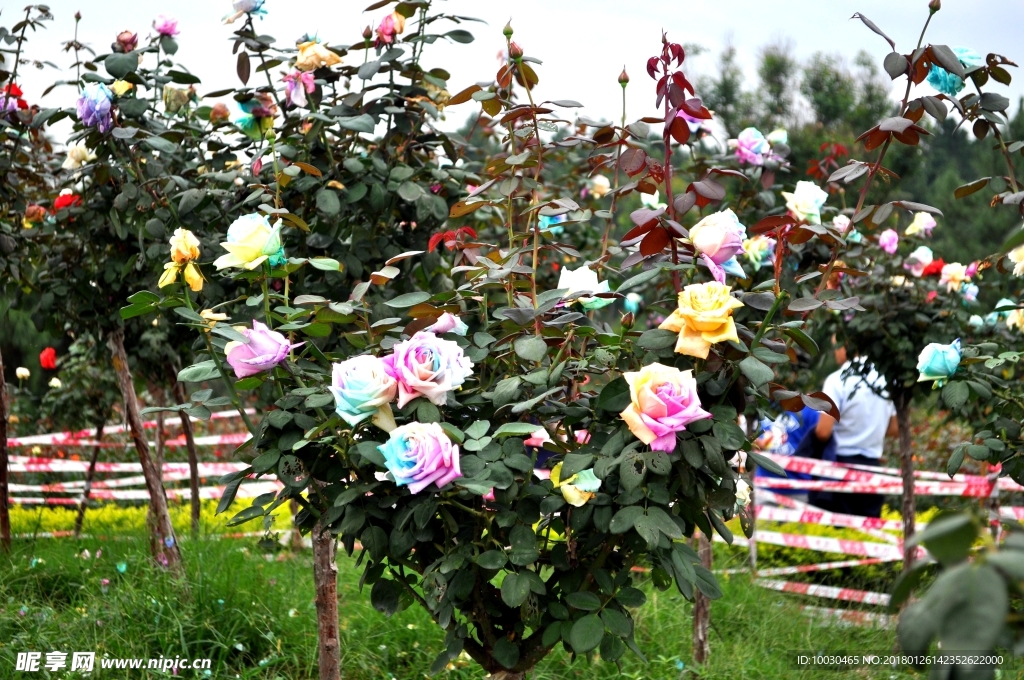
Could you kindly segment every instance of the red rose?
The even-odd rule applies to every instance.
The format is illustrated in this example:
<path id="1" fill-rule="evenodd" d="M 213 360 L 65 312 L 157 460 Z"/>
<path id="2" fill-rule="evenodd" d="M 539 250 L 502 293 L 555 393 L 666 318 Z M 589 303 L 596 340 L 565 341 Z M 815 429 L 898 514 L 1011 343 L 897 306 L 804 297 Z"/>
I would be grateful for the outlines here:
<path id="1" fill-rule="evenodd" d="M 70 193 L 63 193 L 54 200 L 53 206 L 55 212 L 59 210 L 75 206 L 81 205 L 82 201 L 80 196 Z"/>
<path id="2" fill-rule="evenodd" d="M 933 261 L 926 266 L 922 272 L 922 276 L 940 276 L 942 269 L 945 265 L 945 263 L 942 258 Z"/>
<path id="3" fill-rule="evenodd" d="M 40 353 L 39 358 L 40 365 L 43 369 L 50 370 L 54 370 L 57 368 L 56 363 L 56 359 L 57 355 L 55 349 L 51 347 L 47 347 Z"/>

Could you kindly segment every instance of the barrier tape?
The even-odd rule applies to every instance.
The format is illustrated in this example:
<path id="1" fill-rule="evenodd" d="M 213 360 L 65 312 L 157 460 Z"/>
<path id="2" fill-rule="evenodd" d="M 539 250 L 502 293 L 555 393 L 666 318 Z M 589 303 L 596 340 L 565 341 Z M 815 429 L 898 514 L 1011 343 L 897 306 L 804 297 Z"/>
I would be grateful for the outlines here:
<path id="1" fill-rule="evenodd" d="M 870 627 L 882 627 L 891 628 L 894 624 L 894 618 L 888 615 L 874 612 L 848 609 L 840 609 L 821 607 L 809 605 L 800 606 L 801 611 L 815 618 L 827 621 L 832 621 L 841 624 Z"/>
<path id="2" fill-rule="evenodd" d="M 890 598 L 888 594 L 822 585 L 759 578 L 755 580 L 755 584 L 768 589 L 784 592 L 837 600 L 884 606 L 889 604 Z"/>
<path id="3" fill-rule="evenodd" d="M 874 558 L 886 561 L 903 561 L 903 551 L 899 545 L 866 541 L 841 539 L 830 537 L 789 534 L 778 532 L 757 530 L 754 535 L 758 543 L 805 549 L 814 551 Z M 734 546 L 746 547 L 749 542 L 745 537 L 735 536 L 733 542 Z M 918 557 L 923 558 L 928 554 L 923 548 L 918 547 Z M 726 542 L 716 533 L 712 539 L 717 542 Z"/>
<path id="4" fill-rule="evenodd" d="M 97 443 L 91 439 L 95 436 L 95 430 L 81 430 L 28 436 L 8 438 L 8 447 L 20 447 L 38 445 L 88 446 L 93 446 Z M 239 417 L 239 412 L 235 410 L 227 410 L 212 413 L 210 420 L 228 419 Z M 121 433 L 128 430 L 126 424 L 104 426 L 103 435 Z M 180 425 L 182 420 L 178 415 L 164 420 L 165 427 Z M 150 420 L 143 423 L 144 429 L 151 429 L 157 426 L 157 420 Z M 246 415 L 252 415 L 256 413 L 256 409 L 245 409 Z"/>
<path id="5" fill-rule="evenodd" d="M 842 493 L 851 493 L 889 495 L 903 495 L 902 481 L 896 480 L 882 484 L 818 480 L 794 480 L 778 478 L 756 477 L 756 486 L 774 489 L 828 491 Z M 949 496 L 986 498 L 990 496 L 993 485 L 987 482 L 980 483 L 916 481 L 914 488 L 915 495 Z"/>
<path id="6" fill-rule="evenodd" d="M 77 461 L 53 458 L 37 458 L 15 455 L 10 457 L 10 472 L 53 472 L 57 473 L 68 472 L 83 473 L 87 472 L 89 465 L 88 461 Z M 219 463 L 199 463 L 200 476 L 213 476 L 231 473 L 248 467 L 247 463 L 237 462 L 223 462 Z M 142 467 L 140 463 L 126 463 L 96 462 L 95 472 L 115 473 L 126 472 L 142 472 Z M 188 463 L 164 463 L 164 472 L 187 473 L 188 469 Z"/>
<path id="7" fill-rule="evenodd" d="M 93 489 L 90 494 L 90 500 L 149 500 L 149 493 L 147 489 L 125 490 Z M 274 481 L 256 482 L 240 485 L 236 494 L 237 498 L 252 498 L 267 493 L 279 491 L 283 486 L 280 482 Z M 81 497 L 68 498 L 11 496 L 10 501 L 15 504 L 76 505 L 81 502 Z M 200 488 L 200 499 L 218 499 L 222 497 L 226 486 L 209 486 Z M 168 499 L 186 500 L 191 498 L 191 490 L 187 488 L 180 489 L 164 489 Z M 17 491 L 17 487 L 23 485 L 11 485 L 11 491 Z"/>
<path id="8" fill-rule="evenodd" d="M 886 560 L 875 558 L 866 558 L 864 559 L 835 561 L 805 565 L 799 565 L 764 569 L 756 571 L 758 576 L 776 576 L 797 574 L 859 566 L 886 563 Z M 714 573 L 731 575 L 750 572 L 750 568 L 738 568 L 734 569 L 715 570 Z"/>
<path id="9" fill-rule="evenodd" d="M 873 483 L 882 485 L 898 483 L 902 483 L 901 470 L 894 468 L 867 466 L 859 464 L 850 464 L 791 456 L 762 453 L 788 471 L 835 479 L 839 481 Z M 947 483 L 959 483 L 971 486 L 990 486 L 991 482 L 986 476 L 978 475 L 958 474 L 951 478 L 945 473 L 915 470 L 915 478 L 920 480 Z M 998 486 L 1001 490 L 1012 491 L 1024 491 L 1024 487 L 1005 477 L 999 478 Z"/>
<path id="10" fill-rule="evenodd" d="M 887 520 L 879 518 L 865 517 L 841 513 L 836 513 L 815 509 L 811 505 L 801 509 L 780 508 L 758 505 L 756 509 L 756 517 L 760 520 L 794 523 L 802 523 L 861 529 L 888 530 L 902 531 L 902 520 Z M 921 531 L 927 524 L 925 523 L 916 523 L 915 528 Z"/>

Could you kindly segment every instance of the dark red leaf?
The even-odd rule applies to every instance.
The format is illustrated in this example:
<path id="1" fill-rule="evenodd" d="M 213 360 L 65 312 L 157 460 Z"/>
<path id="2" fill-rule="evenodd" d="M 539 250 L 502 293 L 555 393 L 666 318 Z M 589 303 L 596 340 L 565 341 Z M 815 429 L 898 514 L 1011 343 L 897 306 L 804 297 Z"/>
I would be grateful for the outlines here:
<path id="1" fill-rule="evenodd" d="M 757 235 L 780 228 L 797 224 L 798 220 L 790 215 L 781 215 L 779 216 L 771 216 L 763 218 L 749 228 L 749 232 L 753 235 Z"/>
<path id="2" fill-rule="evenodd" d="M 627 148 L 622 154 L 619 160 L 620 168 L 632 177 L 642 172 L 646 165 L 647 153 L 641 149 Z"/>
<path id="3" fill-rule="evenodd" d="M 243 85 L 247 84 L 250 76 L 250 62 L 248 53 L 244 50 L 239 53 L 237 58 L 236 71 L 238 76 Z"/>
<path id="4" fill-rule="evenodd" d="M 659 227 L 652 230 L 640 243 L 640 253 L 646 256 L 653 255 L 659 253 L 669 244 L 670 240 L 669 233 L 663 228 Z"/>
<path id="5" fill-rule="evenodd" d="M 679 144 L 684 144 L 690 139 L 690 130 L 685 120 L 681 116 L 677 116 L 673 120 L 670 126 L 670 133 L 673 139 Z"/>
<path id="6" fill-rule="evenodd" d="M 657 79 L 657 72 L 659 61 L 658 57 L 651 57 L 647 62 L 647 71 L 652 79 Z"/>

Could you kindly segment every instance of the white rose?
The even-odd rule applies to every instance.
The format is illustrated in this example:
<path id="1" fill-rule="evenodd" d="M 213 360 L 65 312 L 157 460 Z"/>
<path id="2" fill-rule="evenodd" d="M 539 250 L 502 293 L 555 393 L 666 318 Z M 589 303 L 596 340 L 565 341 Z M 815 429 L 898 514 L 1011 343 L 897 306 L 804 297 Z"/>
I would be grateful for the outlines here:
<path id="1" fill-rule="evenodd" d="M 18 367 L 16 370 L 16 377 L 20 380 L 25 380 L 29 378 L 31 374 L 28 368 L 22 367 Z"/>
<path id="2" fill-rule="evenodd" d="M 737 482 L 736 497 L 737 503 L 742 506 L 749 505 L 750 499 L 751 487 L 742 479 Z"/>
<path id="3" fill-rule="evenodd" d="M 62 386 L 60 379 L 54 376 L 48 383 L 49 387 L 56 389 L 60 389 Z"/>
<path id="4" fill-rule="evenodd" d="M 66 158 L 62 165 L 63 169 L 71 170 L 80 168 L 89 162 L 96 159 L 96 155 L 88 148 L 83 140 L 77 144 L 73 144 L 68 147 Z"/>
<path id="5" fill-rule="evenodd" d="M 584 265 L 572 271 L 567 266 L 561 269 L 558 285 L 558 289 L 568 289 L 562 299 L 577 297 L 577 293 L 595 293 L 610 292 L 610 287 L 607 281 L 600 282 L 597 272 Z M 578 296 L 578 299 L 587 310 L 596 309 L 612 303 L 614 299 L 588 296 Z"/>

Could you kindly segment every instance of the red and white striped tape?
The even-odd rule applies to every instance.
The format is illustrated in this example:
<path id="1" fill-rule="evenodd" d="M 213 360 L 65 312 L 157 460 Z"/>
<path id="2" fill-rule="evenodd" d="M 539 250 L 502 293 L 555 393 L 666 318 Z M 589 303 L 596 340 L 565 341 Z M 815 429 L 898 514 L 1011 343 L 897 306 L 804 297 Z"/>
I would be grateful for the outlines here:
<path id="1" fill-rule="evenodd" d="M 839 609 L 805 605 L 800 607 L 801 611 L 824 622 L 831 622 L 845 626 L 853 625 L 855 626 L 891 628 L 894 624 L 893 617 L 881 613 L 850 609 Z"/>
<path id="2" fill-rule="evenodd" d="M 798 574 L 811 572 L 885 563 L 886 560 L 875 558 L 866 558 L 862 559 L 835 561 L 812 564 L 770 568 L 757 571 L 757 576 L 776 576 Z M 715 573 L 727 574 L 731 575 L 750 572 L 750 568 L 737 568 L 733 569 L 715 570 Z"/>
<path id="3" fill-rule="evenodd" d="M 789 534 L 772 531 L 756 530 L 754 536 L 758 543 L 811 550 L 821 552 L 859 556 L 889 561 L 902 561 L 903 557 L 902 547 L 894 544 L 842 539 L 831 537 Z M 750 543 L 745 537 L 735 535 L 733 545 L 745 547 Z M 925 549 L 918 547 L 918 558 L 927 556 Z M 713 540 L 717 542 L 726 542 L 716 533 Z"/>
<path id="4" fill-rule="evenodd" d="M 879 518 L 865 517 L 816 509 L 812 505 L 801 509 L 780 508 L 760 505 L 756 507 L 756 516 L 759 520 L 792 523 L 803 523 L 860 529 L 889 530 L 902 531 L 902 522 L 898 520 L 887 520 Z M 917 523 L 915 527 L 919 530 L 925 527 L 926 523 Z"/>
<path id="5" fill-rule="evenodd" d="M 38 445 L 88 446 L 95 446 L 96 442 L 92 440 L 95 435 L 95 430 L 79 430 L 12 438 L 8 439 L 8 447 L 20 447 Z M 211 420 L 227 419 L 239 417 L 239 413 L 236 409 L 216 412 L 211 415 Z M 126 432 L 127 428 L 125 424 L 107 426 L 103 428 L 104 435 Z M 164 419 L 164 427 L 176 426 L 181 424 L 181 417 L 175 416 Z M 150 429 L 157 427 L 157 420 L 150 420 L 143 423 L 143 428 Z M 255 409 L 245 409 L 246 414 L 251 415 L 256 413 Z"/>
<path id="6" fill-rule="evenodd" d="M 149 500 L 148 490 L 144 489 L 121 490 L 93 489 L 90 493 L 90 500 Z M 256 482 L 240 485 L 236 494 L 237 498 L 252 498 L 267 493 L 279 491 L 283 486 L 280 482 L 274 481 Z M 11 496 L 10 501 L 15 504 L 76 505 L 81 502 L 81 498 L 65 497 Z M 220 499 L 223 495 L 226 486 L 209 486 L 200 488 L 200 499 Z M 187 488 L 165 490 L 167 497 L 171 499 L 187 500 L 191 498 L 191 490 Z M 18 491 L 15 487 L 11 491 Z"/>
<path id="7" fill-rule="evenodd" d="M 757 487 L 774 489 L 828 491 L 842 493 L 850 493 L 892 495 L 903 495 L 902 481 L 896 480 L 882 484 L 819 480 L 797 480 L 763 477 L 756 477 Z M 915 481 L 914 491 L 916 495 L 975 497 L 988 498 L 992 491 L 993 485 L 987 482 L 979 484 L 956 482 Z"/>
<path id="8" fill-rule="evenodd" d="M 89 465 L 87 461 L 77 461 L 65 459 L 49 458 L 38 458 L 14 455 L 10 457 L 10 472 L 48 472 L 61 473 L 65 472 L 84 473 L 88 470 Z M 217 476 L 244 469 L 248 465 L 240 462 L 223 462 L 219 463 L 199 463 L 200 476 Z M 123 463 L 97 462 L 95 472 L 114 473 L 141 472 L 142 468 L 141 463 Z M 165 473 L 170 472 L 188 474 L 188 463 L 165 463 L 164 468 Z"/>
<path id="9" fill-rule="evenodd" d="M 778 591 L 844 601 L 885 606 L 889 604 L 890 598 L 888 594 L 822 585 L 759 578 L 754 581 L 759 586 Z"/>
<path id="10" fill-rule="evenodd" d="M 788 471 L 833 479 L 840 481 L 872 483 L 883 485 L 902 483 L 901 471 L 894 468 L 869 466 L 857 464 L 850 464 L 774 454 L 763 453 L 769 458 Z M 915 479 L 947 483 L 961 483 L 972 487 L 979 486 L 987 488 L 992 483 L 986 476 L 978 475 L 958 474 L 951 478 L 945 473 L 915 470 Z M 1006 477 L 998 479 L 999 489 L 1010 491 L 1024 491 L 1024 487 Z"/>

